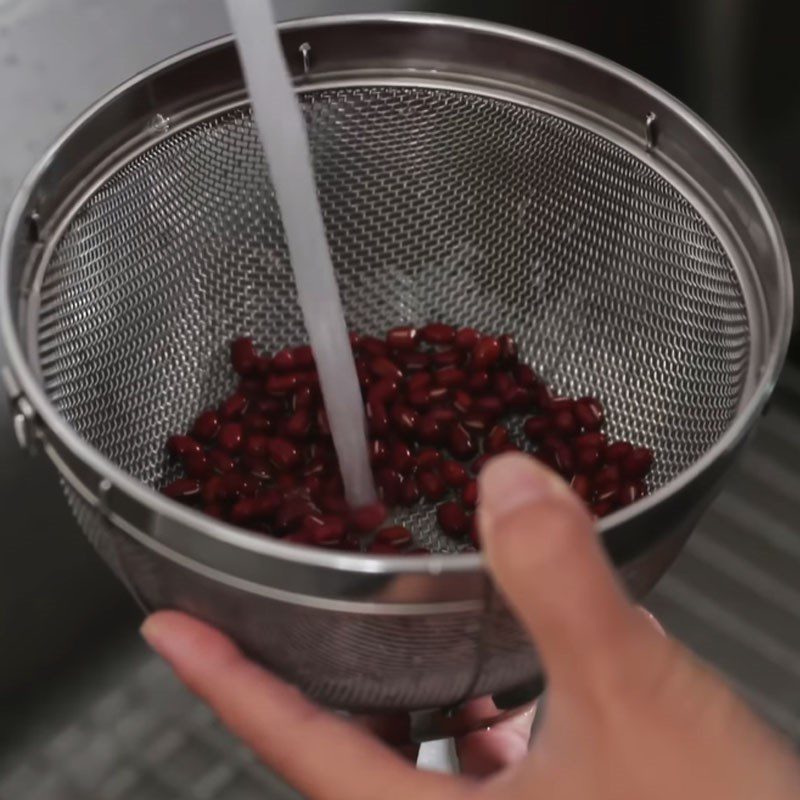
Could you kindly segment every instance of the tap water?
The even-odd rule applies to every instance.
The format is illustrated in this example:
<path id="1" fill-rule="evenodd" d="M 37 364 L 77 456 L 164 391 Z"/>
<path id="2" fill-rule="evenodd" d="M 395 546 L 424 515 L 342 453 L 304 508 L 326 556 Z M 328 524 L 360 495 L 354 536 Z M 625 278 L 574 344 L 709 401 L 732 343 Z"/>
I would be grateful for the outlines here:
<path id="1" fill-rule="evenodd" d="M 348 501 L 353 508 L 375 502 L 376 496 L 368 453 L 365 412 L 338 287 L 328 247 L 322 214 L 317 195 L 306 128 L 284 57 L 270 0 L 226 0 L 256 122 L 265 151 L 283 223 L 300 304 L 319 375 L 321 388 Z"/>

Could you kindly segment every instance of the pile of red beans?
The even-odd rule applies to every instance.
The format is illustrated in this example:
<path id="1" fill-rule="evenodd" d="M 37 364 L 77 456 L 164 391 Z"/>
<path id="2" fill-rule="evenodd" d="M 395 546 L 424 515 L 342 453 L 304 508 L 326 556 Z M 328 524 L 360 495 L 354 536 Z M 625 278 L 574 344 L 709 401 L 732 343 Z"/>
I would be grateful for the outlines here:
<path id="1" fill-rule="evenodd" d="M 311 349 L 306 346 L 285 349 L 271 356 L 259 353 L 250 337 L 232 342 L 231 362 L 240 379 L 237 389 L 216 408 L 202 411 L 187 434 L 171 435 L 166 448 L 182 465 L 184 475 L 162 489 L 166 495 L 233 524 L 298 543 L 330 548 L 378 553 L 423 553 L 405 527 L 386 523 L 392 508 L 436 503 L 437 522 L 446 536 L 478 547 L 474 514 L 478 498 L 476 477 L 490 456 L 520 448 L 507 423 L 518 418 L 533 454 L 562 475 L 598 518 L 632 503 L 648 492 L 645 480 L 654 459 L 650 450 L 622 441 L 609 442 L 603 430 L 605 409 L 596 397 L 557 397 L 529 366 L 520 361 L 514 339 L 433 322 L 419 329 L 409 326 L 393 328 L 384 339 L 353 334 L 351 338 L 368 421 L 370 457 L 382 503 L 354 510 L 347 506 Z"/>

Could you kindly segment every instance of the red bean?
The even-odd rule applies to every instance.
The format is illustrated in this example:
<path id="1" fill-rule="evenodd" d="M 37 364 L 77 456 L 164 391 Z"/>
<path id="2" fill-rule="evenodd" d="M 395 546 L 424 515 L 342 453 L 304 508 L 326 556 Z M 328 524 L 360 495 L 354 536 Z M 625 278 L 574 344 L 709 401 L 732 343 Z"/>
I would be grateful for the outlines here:
<path id="1" fill-rule="evenodd" d="M 306 530 L 300 530 L 289 534 L 283 537 L 283 541 L 295 544 L 308 545 L 312 545 L 312 540 L 310 532 Z"/>
<path id="2" fill-rule="evenodd" d="M 469 411 L 473 404 L 472 396 L 464 390 L 458 389 L 453 393 L 453 406 L 459 413 L 464 414 Z"/>
<path id="3" fill-rule="evenodd" d="M 495 418 L 502 416 L 505 411 L 505 408 L 501 398 L 491 395 L 489 396 L 479 397 L 475 402 L 474 408 L 478 411 Z"/>
<path id="4" fill-rule="evenodd" d="M 400 555 L 400 549 L 388 543 L 379 541 L 373 541 L 367 549 L 367 553 L 382 555 Z"/>
<path id="5" fill-rule="evenodd" d="M 351 510 L 350 513 L 350 523 L 355 530 L 362 533 L 368 533 L 380 527 L 387 518 L 387 508 L 381 503 L 374 503 L 360 508 Z"/>
<path id="6" fill-rule="evenodd" d="M 484 370 L 496 364 L 500 358 L 502 349 L 499 340 L 489 336 L 480 338 L 473 348 L 472 353 L 472 365 L 475 370 Z"/>
<path id="7" fill-rule="evenodd" d="M 389 348 L 386 342 L 375 337 L 369 336 L 362 336 L 359 342 L 359 348 L 362 352 L 371 357 L 386 357 L 389 353 Z"/>
<path id="8" fill-rule="evenodd" d="M 625 482 L 618 487 L 615 499 L 617 504 L 621 507 L 625 507 L 632 504 L 637 498 L 637 487 L 635 483 L 631 482 Z"/>
<path id="9" fill-rule="evenodd" d="M 497 372 L 492 376 L 491 381 L 492 391 L 497 395 L 501 397 L 508 392 L 517 387 L 513 378 L 508 374 L 504 372 Z"/>
<path id="10" fill-rule="evenodd" d="M 503 402 L 511 411 L 518 412 L 526 412 L 535 404 L 531 390 L 515 385 L 505 392 L 501 398 Z"/>
<path id="11" fill-rule="evenodd" d="M 235 420 L 240 418 L 247 409 L 249 402 L 248 397 L 241 393 L 237 392 L 226 399 L 222 404 L 220 408 L 220 415 L 223 420 Z"/>
<path id="12" fill-rule="evenodd" d="M 387 379 L 396 381 L 400 381 L 403 376 L 402 370 L 390 359 L 386 357 L 375 357 L 368 364 L 373 375 L 380 379 Z"/>
<path id="13" fill-rule="evenodd" d="M 548 411 L 552 410 L 554 400 L 556 399 L 554 394 L 546 384 L 539 384 L 535 390 L 535 401 L 537 406 L 543 411 Z"/>
<path id="14" fill-rule="evenodd" d="M 454 409 L 447 406 L 438 406 L 431 409 L 429 413 L 429 416 L 436 420 L 443 427 L 447 428 L 458 420 L 458 415 Z"/>
<path id="15" fill-rule="evenodd" d="M 231 453 L 237 452 L 241 449 L 244 439 L 244 433 L 243 426 L 237 422 L 225 422 L 220 429 L 217 438 L 217 443 L 222 449 Z"/>
<path id="16" fill-rule="evenodd" d="M 282 472 L 276 476 L 276 487 L 285 494 L 291 493 L 298 489 L 300 483 L 297 476 L 288 472 Z"/>
<path id="17" fill-rule="evenodd" d="M 501 361 L 507 365 L 512 365 L 516 363 L 518 359 L 518 347 L 514 338 L 508 334 L 504 334 L 498 339 L 501 347 Z"/>
<path id="18" fill-rule="evenodd" d="M 564 477 L 571 477 L 575 467 L 575 459 L 570 448 L 565 442 L 558 440 L 548 439 L 545 445 L 545 452 L 551 456 L 553 465 Z"/>
<path id="19" fill-rule="evenodd" d="M 310 497 L 316 500 L 321 495 L 322 489 L 322 481 L 320 477 L 316 475 L 304 475 L 302 481 L 302 486 Z"/>
<path id="20" fill-rule="evenodd" d="M 578 435 L 573 441 L 573 444 L 578 448 L 588 447 L 597 449 L 602 454 L 604 454 L 607 446 L 607 438 L 604 433 L 596 432 L 589 432 Z"/>
<path id="21" fill-rule="evenodd" d="M 268 451 L 270 438 L 264 434 L 254 433 L 247 436 L 245 440 L 244 447 L 246 454 L 253 457 L 262 458 L 268 456 Z"/>
<path id="22" fill-rule="evenodd" d="M 430 323 L 420 330 L 421 339 L 430 344 L 448 344 L 454 340 L 455 336 L 455 330 L 452 326 L 440 323 Z"/>
<path id="23" fill-rule="evenodd" d="M 205 453 L 201 453 L 188 455 L 183 461 L 184 468 L 185 472 L 188 477 L 202 480 L 210 477 L 213 473 L 213 469 Z"/>
<path id="24" fill-rule="evenodd" d="M 624 461 L 633 451 L 632 445 L 627 442 L 621 441 L 612 443 L 608 446 L 605 452 L 605 457 L 608 462 L 618 463 Z"/>
<path id="25" fill-rule="evenodd" d="M 181 478 L 172 482 L 163 488 L 162 491 L 166 496 L 176 500 L 188 500 L 200 495 L 200 483 L 197 479 L 187 478 Z"/>
<path id="26" fill-rule="evenodd" d="M 200 455 L 203 451 L 201 445 L 189 436 L 181 435 L 172 435 L 167 442 L 167 451 L 174 456 L 182 458 L 192 455 Z"/>
<path id="27" fill-rule="evenodd" d="M 601 468 L 599 472 L 594 476 L 593 485 L 595 491 L 600 491 L 608 489 L 616 490 L 620 482 L 620 473 L 619 469 L 616 465 L 610 464 Z"/>
<path id="28" fill-rule="evenodd" d="M 375 435 L 382 435 L 388 432 L 389 428 L 389 416 L 385 405 L 378 403 L 374 403 L 368 400 L 366 404 L 366 415 L 370 432 Z"/>
<path id="29" fill-rule="evenodd" d="M 302 410 L 311 411 L 316 407 L 318 398 L 318 392 L 313 386 L 301 386 L 295 392 L 292 399 L 292 407 L 294 411 Z"/>
<path id="30" fill-rule="evenodd" d="M 409 393 L 414 391 L 428 388 L 432 384 L 433 376 L 427 372 L 419 372 L 411 375 L 406 379 L 406 388 Z"/>
<path id="31" fill-rule="evenodd" d="M 478 500 L 478 482 L 475 480 L 470 480 L 464 487 L 461 495 L 462 503 L 466 508 L 473 509 L 477 506 Z"/>
<path id="32" fill-rule="evenodd" d="M 243 519 L 269 518 L 273 516 L 281 506 L 282 500 L 281 494 L 273 488 L 264 492 L 240 501 L 236 505 L 242 506 L 237 513 L 235 505 L 231 511 L 232 521 L 239 522 L 233 517 L 237 516 L 246 515 Z"/>
<path id="33" fill-rule="evenodd" d="M 536 416 L 526 420 L 524 424 L 524 432 L 527 438 L 534 442 L 539 442 L 552 432 L 552 428 L 550 418 L 543 416 Z"/>
<path id="34" fill-rule="evenodd" d="M 416 426 L 416 435 L 420 442 L 427 444 L 442 444 L 446 437 L 446 431 L 438 421 L 428 413 L 420 417 Z"/>
<path id="35" fill-rule="evenodd" d="M 577 474 L 573 476 L 570 484 L 572 488 L 580 498 L 586 502 L 588 502 L 591 498 L 592 491 L 590 479 L 586 476 L 581 474 Z"/>
<path id="36" fill-rule="evenodd" d="M 472 463 L 470 467 L 473 475 L 477 476 L 488 461 L 492 458 L 492 454 L 483 454 L 483 455 L 475 459 Z"/>
<path id="37" fill-rule="evenodd" d="M 234 340 L 231 344 L 231 360 L 234 370 L 239 374 L 243 376 L 252 375 L 256 370 L 258 359 L 258 354 L 256 350 L 252 339 L 248 337 L 242 337 Z"/>
<path id="38" fill-rule="evenodd" d="M 271 395 L 281 397 L 292 393 L 302 383 L 298 373 L 284 373 L 282 374 L 273 374 L 269 375 L 264 383 L 264 391 Z"/>
<path id="39" fill-rule="evenodd" d="M 490 376 L 488 372 L 484 370 L 479 370 L 471 373 L 468 378 L 466 387 L 469 391 L 477 394 L 485 391 L 489 388 L 490 382 Z"/>
<path id="40" fill-rule="evenodd" d="M 417 344 L 418 332 L 413 326 L 403 326 L 391 329 L 387 335 L 387 343 L 391 348 L 399 350 L 414 350 Z"/>
<path id="41" fill-rule="evenodd" d="M 282 503 L 275 515 L 275 526 L 278 531 L 286 533 L 298 527 L 307 516 L 315 512 L 315 508 L 309 501 L 302 498 L 289 498 Z"/>
<path id="42" fill-rule="evenodd" d="M 479 338 L 479 333 L 475 329 L 466 327 L 458 330 L 455 335 L 454 342 L 457 347 L 462 350 L 470 351 L 473 349 Z"/>
<path id="43" fill-rule="evenodd" d="M 276 437 L 269 439 L 266 448 L 267 455 L 273 464 L 280 470 L 290 470 L 299 465 L 302 459 L 300 452 L 294 444 L 288 440 Z"/>
<path id="44" fill-rule="evenodd" d="M 349 508 L 344 497 L 339 492 L 323 487 L 319 500 L 320 508 L 327 513 L 334 514 L 349 514 Z"/>
<path id="45" fill-rule="evenodd" d="M 256 362 L 255 374 L 263 378 L 268 374 L 272 368 L 272 360 L 269 356 L 263 355 L 258 355 Z"/>
<path id="46" fill-rule="evenodd" d="M 309 459 L 302 471 L 303 477 L 315 476 L 319 477 L 324 475 L 328 470 L 328 461 L 324 456 L 316 455 Z"/>
<path id="47" fill-rule="evenodd" d="M 295 371 L 299 366 L 296 362 L 294 349 L 287 348 L 280 351 L 273 356 L 272 363 L 273 369 L 279 372 L 286 373 Z"/>
<path id="48" fill-rule="evenodd" d="M 465 510 L 457 503 L 453 501 L 449 501 L 438 506 L 437 511 L 437 518 L 439 525 L 445 534 L 453 538 L 459 538 L 463 536 L 467 533 L 469 525 L 469 521 Z"/>
<path id="49" fill-rule="evenodd" d="M 435 403 L 443 402 L 448 399 L 450 391 L 447 387 L 433 386 L 428 390 L 431 401 Z"/>
<path id="50" fill-rule="evenodd" d="M 405 477 L 401 488 L 399 500 L 400 504 L 407 507 L 415 504 L 419 501 L 421 494 L 418 482 L 411 474 Z"/>
<path id="51" fill-rule="evenodd" d="M 423 410 L 429 407 L 432 401 L 430 389 L 426 387 L 411 390 L 408 395 L 408 401 L 411 406 L 419 410 Z M 423 375 L 428 373 L 419 373 Z"/>
<path id="52" fill-rule="evenodd" d="M 391 450 L 391 465 L 400 475 L 405 475 L 412 470 L 415 464 L 415 459 L 410 448 L 404 442 L 398 441 L 393 444 Z"/>
<path id="53" fill-rule="evenodd" d="M 212 504 L 224 499 L 224 489 L 221 475 L 214 475 L 202 484 L 201 493 L 203 502 L 207 505 Z"/>
<path id="54" fill-rule="evenodd" d="M 403 482 L 403 477 L 397 470 L 389 467 L 384 467 L 379 470 L 376 476 L 376 480 L 381 498 L 382 502 L 388 507 L 396 505 L 400 499 Z"/>
<path id="55" fill-rule="evenodd" d="M 440 367 L 454 367 L 463 363 L 465 359 L 464 353 L 456 348 L 450 347 L 432 354 L 431 359 L 434 364 Z"/>
<path id="56" fill-rule="evenodd" d="M 482 434 L 487 432 L 491 426 L 491 420 L 487 415 L 482 413 L 473 411 L 466 414 L 462 417 L 461 424 L 469 431 L 475 434 Z"/>
<path id="57" fill-rule="evenodd" d="M 465 460 L 471 458 L 477 451 L 477 446 L 474 439 L 468 430 L 461 424 L 456 424 L 450 430 L 448 436 L 448 446 L 451 453 L 459 460 Z"/>
<path id="58" fill-rule="evenodd" d="M 219 416 L 215 410 L 209 409 L 200 414 L 193 425 L 192 434 L 195 439 L 205 442 L 211 441 L 218 433 L 220 426 L 220 421 Z"/>
<path id="59" fill-rule="evenodd" d="M 592 512 L 597 518 L 602 518 L 610 514 L 614 509 L 614 504 L 610 501 L 598 501 L 593 503 L 591 507 Z"/>
<path id="60" fill-rule="evenodd" d="M 465 371 L 457 367 L 445 367 L 434 372 L 434 380 L 438 386 L 450 388 L 461 387 L 466 383 L 468 375 Z"/>
<path id="61" fill-rule="evenodd" d="M 446 483 L 451 487 L 456 488 L 463 487 L 470 480 L 469 475 L 465 467 L 453 460 L 446 460 L 441 465 L 439 469 L 441 475 Z"/>
<path id="62" fill-rule="evenodd" d="M 529 366 L 525 364 L 517 364 L 514 368 L 514 377 L 516 382 L 520 387 L 532 389 L 540 383 L 533 369 Z"/>
<path id="63" fill-rule="evenodd" d="M 268 433 L 274 430 L 275 426 L 274 420 L 266 415 L 256 410 L 246 412 L 242 419 L 242 423 L 245 430 L 249 433 Z"/>
<path id="64" fill-rule="evenodd" d="M 604 421 L 604 413 L 602 405 L 596 398 L 586 397 L 576 401 L 574 408 L 575 415 L 578 421 L 583 428 L 588 431 L 595 431 L 599 429 Z"/>
<path id="65" fill-rule="evenodd" d="M 446 492 L 447 488 L 443 479 L 439 473 L 429 470 L 419 472 L 417 479 L 422 495 L 429 500 L 435 501 L 441 498 Z"/>
<path id="66" fill-rule="evenodd" d="M 255 396 L 259 394 L 264 384 L 262 377 L 252 377 L 240 379 L 237 389 L 237 391 L 249 397 Z"/>
<path id="67" fill-rule="evenodd" d="M 320 525 L 304 526 L 309 533 L 312 541 L 317 545 L 327 547 L 337 545 L 342 542 L 346 534 L 347 530 L 345 522 L 340 518 L 329 516 L 320 519 L 324 522 Z"/>
<path id="68" fill-rule="evenodd" d="M 386 405 L 396 398 L 400 387 L 400 383 L 392 378 L 384 378 L 370 386 L 366 396 L 371 402 Z"/>
<path id="69" fill-rule="evenodd" d="M 229 454 L 220 450 L 210 450 L 206 455 L 209 464 L 213 470 L 219 473 L 231 472 L 236 466 L 236 462 L 231 458 Z"/>
<path id="70" fill-rule="evenodd" d="M 406 373 L 427 369 L 430 364 L 430 355 L 426 353 L 416 352 L 405 352 L 401 351 L 396 354 L 396 359 Z"/>
<path id="71" fill-rule="evenodd" d="M 382 465 L 388 462 L 390 455 L 389 447 L 383 439 L 377 438 L 371 441 L 369 446 L 370 460 L 373 467 Z"/>
<path id="72" fill-rule="evenodd" d="M 258 412 L 271 418 L 282 415 L 285 410 L 285 404 L 283 399 L 274 397 L 261 397 L 255 400 L 255 407 Z"/>
<path id="73" fill-rule="evenodd" d="M 574 414 L 575 402 L 572 398 L 555 396 L 550 400 L 550 412 L 554 415 L 563 411 L 568 411 Z"/>
<path id="74" fill-rule="evenodd" d="M 286 421 L 284 428 L 284 435 L 296 440 L 304 440 L 310 435 L 312 423 L 310 412 L 306 409 L 299 409 L 292 414 Z"/>
<path id="75" fill-rule="evenodd" d="M 640 447 L 632 450 L 622 463 L 622 473 L 629 478 L 636 479 L 644 477 L 649 471 L 653 462 L 653 455 L 651 449 Z"/>
<path id="76" fill-rule="evenodd" d="M 362 359 L 357 358 L 355 361 L 355 366 L 360 386 L 363 389 L 369 386 L 373 383 L 373 377 L 367 362 Z"/>
<path id="77" fill-rule="evenodd" d="M 403 526 L 397 525 L 379 530 L 374 540 L 388 544 L 396 548 L 402 548 L 412 543 L 413 539 L 409 530 Z"/>
<path id="78" fill-rule="evenodd" d="M 309 369 L 315 367 L 315 360 L 311 346 L 306 345 L 294 348 L 292 352 L 294 357 L 295 364 L 298 369 Z"/>
<path id="79" fill-rule="evenodd" d="M 316 425 L 318 433 L 323 437 L 327 438 L 331 438 L 331 431 L 327 413 L 324 407 L 320 407 L 317 412 L 317 416 Z"/>
<path id="80" fill-rule="evenodd" d="M 416 467 L 419 471 L 436 467 L 441 463 L 443 458 L 441 453 L 437 450 L 432 448 L 424 448 L 417 453 L 416 460 Z"/>
<path id="81" fill-rule="evenodd" d="M 575 415 L 572 410 L 566 409 L 552 413 L 551 419 L 552 427 L 557 434 L 567 437 L 571 436 L 578 432 L 579 426 Z"/>
<path id="82" fill-rule="evenodd" d="M 420 417 L 418 413 L 408 406 L 397 404 L 392 407 L 390 414 L 391 423 L 395 430 L 402 436 L 407 437 L 411 437 L 415 434 Z"/>
<path id="83" fill-rule="evenodd" d="M 602 457 L 600 452 L 597 448 L 591 447 L 580 447 L 576 449 L 575 461 L 578 472 L 586 473 L 590 473 L 597 469 L 602 464 Z"/>
<path id="84" fill-rule="evenodd" d="M 496 454 L 504 451 L 506 446 L 509 442 L 509 433 L 508 429 L 500 425 L 496 425 L 487 433 L 485 444 L 485 449 L 487 453 Z"/>

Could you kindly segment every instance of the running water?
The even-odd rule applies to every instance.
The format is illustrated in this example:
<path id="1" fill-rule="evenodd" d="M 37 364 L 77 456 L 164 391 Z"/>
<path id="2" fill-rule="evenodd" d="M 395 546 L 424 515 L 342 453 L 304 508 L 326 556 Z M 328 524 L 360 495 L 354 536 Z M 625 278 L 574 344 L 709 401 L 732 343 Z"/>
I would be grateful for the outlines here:
<path id="1" fill-rule="evenodd" d="M 315 358 L 325 405 L 349 505 L 358 507 L 375 502 L 376 495 L 369 461 L 364 408 L 339 292 L 328 248 L 322 215 L 317 196 L 306 128 L 283 55 L 270 0 L 228 0 L 228 8 L 257 124 L 265 151 L 283 222 L 300 305 Z"/>

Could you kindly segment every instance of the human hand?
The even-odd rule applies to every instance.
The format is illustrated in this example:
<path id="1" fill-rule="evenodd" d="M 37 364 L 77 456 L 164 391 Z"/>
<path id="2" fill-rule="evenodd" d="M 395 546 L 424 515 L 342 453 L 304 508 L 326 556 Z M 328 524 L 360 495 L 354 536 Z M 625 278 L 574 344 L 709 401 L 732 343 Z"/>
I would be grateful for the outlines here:
<path id="1" fill-rule="evenodd" d="M 479 525 L 489 566 L 498 586 L 535 640 L 548 681 L 548 707 L 529 754 L 512 741 L 513 758 L 500 746 L 495 773 L 483 778 L 417 772 L 403 757 L 355 724 L 318 708 L 299 693 L 242 656 L 230 640 L 208 626 L 172 611 L 155 614 L 143 626 L 144 636 L 190 688 L 214 708 L 224 723 L 289 783 L 313 800 L 417 800 L 471 797 L 499 800 L 539 797 L 549 800 L 796 800 L 800 795 L 800 767 L 790 748 L 753 715 L 716 674 L 674 641 L 660 634 L 629 601 L 610 566 L 583 505 L 560 479 L 531 459 L 516 453 L 496 458 L 483 469 L 480 485 Z"/>

